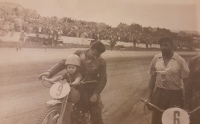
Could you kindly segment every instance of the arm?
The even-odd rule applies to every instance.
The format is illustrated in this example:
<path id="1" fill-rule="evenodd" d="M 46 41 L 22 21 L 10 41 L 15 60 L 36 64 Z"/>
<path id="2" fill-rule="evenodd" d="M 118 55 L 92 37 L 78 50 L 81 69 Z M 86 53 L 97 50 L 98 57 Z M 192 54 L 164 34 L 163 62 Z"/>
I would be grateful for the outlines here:
<path id="1" fill-rule="evenodd" d="M 57 76 L 57 77 L 50 79 L 45 79 L 47 82 L 48 80 L 48 82 L 53 84 L 53 83 L 58 81 L 63 80 L 63 76 Z"/>
<path id="2" fill-rule="evenodd" d="M 47 71 L 41 74 L 40 73 L 39 79 L 42 80 L 40 79 L 44 80 L 44 78 L 50 78 L 54 76 L 56 74 L 61 71 L 65 68 L 65 61 L 67 60 L 62 60 L 56 64 Z"/>
<path id="3" fill-rule="evenodd" d="M 82 78 L 82 75 L 79 73 L 78 73 L 76 78 L 74 82 L 72 82 L 72 85 L 79 85 Z"/>
<path id="4" fill-rule="evenodd" d="M 97 85 L 95 89 L 94 90 L 94 94 L 99 95 L 101 93 L 105 86 L 107 82 L 107 78 L 106 67 L 106 60 L 104 59 L 102 59 L 102 61 L 100 65 L 98 70 L 99 72 L 99 77 L 97 81 L 98 84 Z"/>
<path id="5" fill-rule="evenodd" d="M 158 58 L 155 56 L 152 61 L 150 67 L 149 73 L 151 76 L 151 78 L 149 82 L 148 98 L 148 100 L 151 102 L 153 92 L 155 88 L 156 84 L 156 75 L 157 77 L 156 71 L 156 67 L 155 66 Z"/>
<path id="6" fill-rule="evenodd" d="M 151 103 L 152 97 L 152 96 L 155 86 L 156 79 L 156 75 L 152 75 L 150 80 L 149 83 L 148 97 L 148 99 Z"/>
<path id="7" fill-rule="evenodd" d="M 46 72 L 49 72 L 51 74 L 47 77 L 52 77 L 56 74 L 64 69 L 65 69 L 65 61 L 67 60 L 61 60 L 61 61 L 57 63 Z"/>

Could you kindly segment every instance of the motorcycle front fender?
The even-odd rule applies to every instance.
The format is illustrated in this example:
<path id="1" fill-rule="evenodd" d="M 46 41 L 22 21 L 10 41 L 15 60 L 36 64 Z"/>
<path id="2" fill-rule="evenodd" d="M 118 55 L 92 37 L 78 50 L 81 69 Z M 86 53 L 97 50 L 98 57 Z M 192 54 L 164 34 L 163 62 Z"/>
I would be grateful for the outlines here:
<path id="1" fill-rule="evenodd" d="M 53 106 L 58 104 L 62 104 L 62 101 L 58 100 L 50 100 L 46 102 L 45 105 Z"/>

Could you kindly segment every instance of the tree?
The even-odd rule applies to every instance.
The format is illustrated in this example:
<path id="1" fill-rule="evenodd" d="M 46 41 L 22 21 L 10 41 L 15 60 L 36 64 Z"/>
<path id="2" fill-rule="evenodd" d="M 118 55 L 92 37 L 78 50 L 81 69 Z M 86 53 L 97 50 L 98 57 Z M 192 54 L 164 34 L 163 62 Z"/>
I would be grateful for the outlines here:
<path id="1" fill-rule="evenodd" d="M 146 35 L 151 34 L 151 31 L 146 27 L 144 27 L 143 30 L 144 34 L 148 34 Z"/>
<path id="2" fill-rule="evenodd" d="M 190 36 L 185 36 L 184 39 L 185 45 L 188 50 L 192 50 L 194 48 L 193 43 L 193 38 Z"/>
<path id="3" fill-rule="evenodd" d="M 142 26 L 138 24 L 131 24 L 129 27 L 129 31 L 132 33 L 136 32 L 135 33 L 143 31 L 142 30 Z"/>
<path id="4" fill-rule="evenodd" d="M 121 23 L 117 26 L 117 29 L 126 30 L 129 28 L 129 25 L 125 24 L 127 23 L 123 23 L 119 22 Z"/>
<path id="5" fill-rule="evenodd" d="M 136 36 L 138 33 L 139 32 L 143 31 L 142 30 L 142 26 L 138 24 L 133 24 L 133 23 L 128 27 L 128 31 L 131 33 L 128 34 L 129 38 L 130 41 L 133 42 L 134 47 L 136 47 L 136 41 L 137 43 L 136 39 Z"/>
<path id="6" fill-rule="evenodd" d="M 161 28 L 157 28 L 157 33 L 161 36 L 167 36 L 171 35 L 171 31 L 169 29 Z"/>
<path id="7" fill-rule="evenodd" d="M 148 48 L 150 43 L 151 37 L 151 30 L 150 32 L 149 28 L 145 27 L 143 29 L 144 40 L 143 38 L 145 45 L 146 43 L 146 48 Z"/>

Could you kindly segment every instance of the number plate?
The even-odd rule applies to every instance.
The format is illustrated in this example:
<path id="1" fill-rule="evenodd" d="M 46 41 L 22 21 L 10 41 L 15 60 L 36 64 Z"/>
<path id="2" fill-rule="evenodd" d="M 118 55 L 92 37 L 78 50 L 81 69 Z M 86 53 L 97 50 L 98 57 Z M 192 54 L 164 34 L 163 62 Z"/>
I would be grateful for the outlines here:
<path id="1" fill-rule="evenodd" d="M 188 113 L 184 110 L 179 108 L 171 108 L 169 109 L 168 109 L 163 113 L 162 118 L 162 123 L 165 124 L 189 124 L 189 117 Z"/>
<path id="2" fill-rule="evenodd" d="M 69 94 L 70 90 L 70 87 L 68 83 L 62 84 L 58 82 L 56 83 L 55 84 L 51 86 L 50 90 L 50 94 L 53 98 L 57 99 L 62 98 Z"/>

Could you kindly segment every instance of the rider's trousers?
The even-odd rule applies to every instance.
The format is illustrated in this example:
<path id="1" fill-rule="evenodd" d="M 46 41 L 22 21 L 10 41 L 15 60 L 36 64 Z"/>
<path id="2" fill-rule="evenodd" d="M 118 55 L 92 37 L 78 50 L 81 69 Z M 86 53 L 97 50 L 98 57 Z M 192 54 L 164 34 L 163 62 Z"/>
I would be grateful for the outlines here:
<path id="1" fill-rule="evenodd" d="M 84 106 L 85 110 L 84 110 L 85 112 L 89 111 L 91 114 L 91 120 L 93 123 L 94 124 L 103 124 L 102 113 L 103 104 L 102 103 L 101 98 L 99 95 L 97 102 L 95 103 L 91 103 L 90 100 L 91 95 L 92 97 L 93 91 L 91 90 L 82 90 L 80 91 L 81 93 L 81 98 L 79 102 Z"/>

